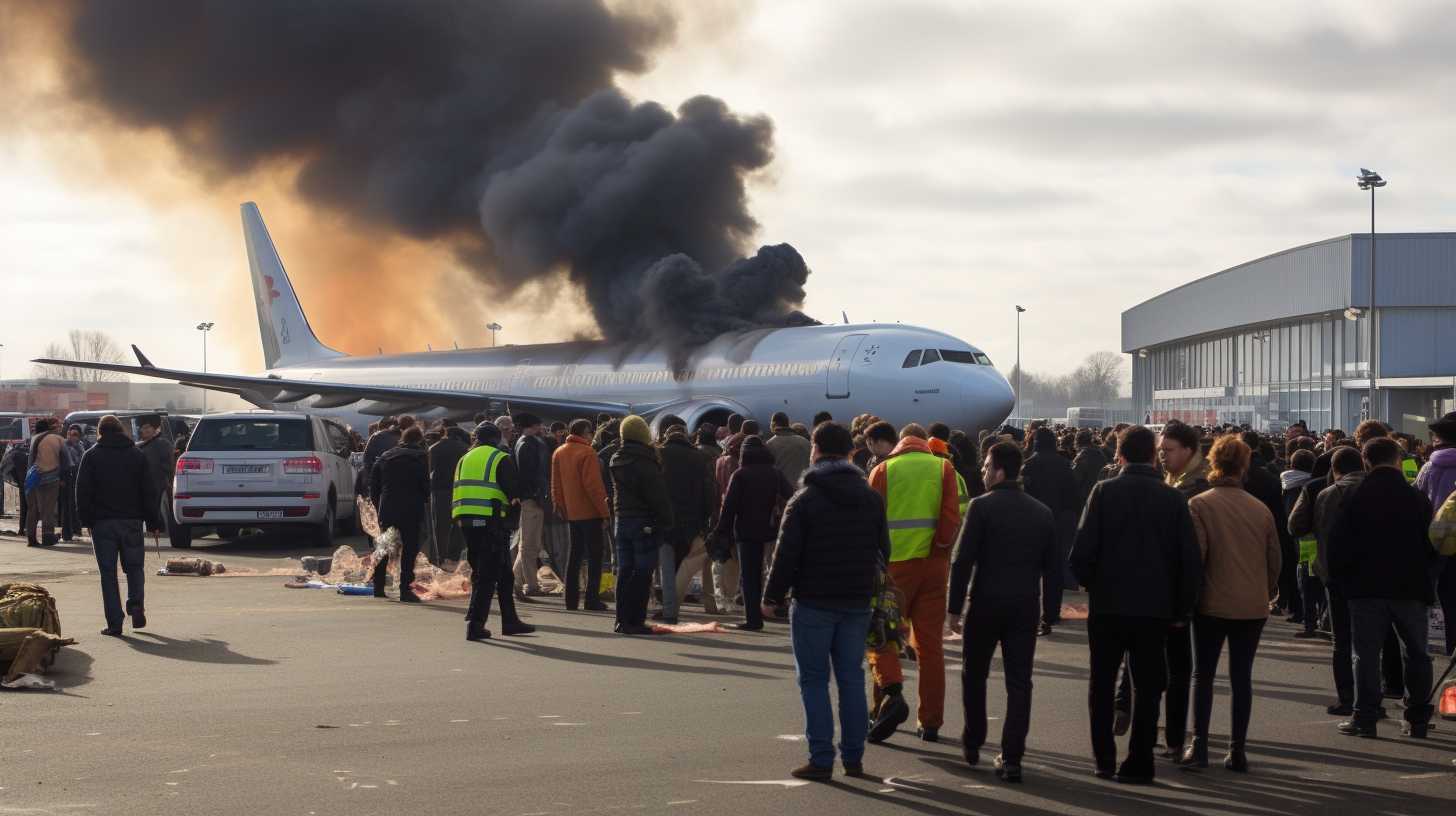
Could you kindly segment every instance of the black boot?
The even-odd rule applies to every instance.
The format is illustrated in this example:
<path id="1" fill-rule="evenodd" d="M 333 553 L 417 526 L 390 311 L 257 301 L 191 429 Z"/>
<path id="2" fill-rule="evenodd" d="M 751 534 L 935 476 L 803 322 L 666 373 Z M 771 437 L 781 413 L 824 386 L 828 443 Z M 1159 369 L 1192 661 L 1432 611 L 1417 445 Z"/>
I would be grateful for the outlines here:
<path id="1" fill-rule="evenodd" d="M 1179 764 L 1189 768 L 1208 768 L 1208 742 L 1206 736 L 1196 735 L 1183 754 Z"/>
<path id="2" fill-rule="evenodd" d="M 1248 773 L 1248 763 L 1245 748 L 1245 744 L 1241 741 L 1230 743 L 1229 751 L 1224 760 L 1224 767 L 1228 770 L 1243 773 Z"/>
<path id="3" fill-rule="evenodd" d="M 467 622 L 467 627 L 465 640 L 474 642 L 477 641 L 486 640 L 491 638 L 491 632 L 484 627 L 483 623 L 471 622 Z"/>

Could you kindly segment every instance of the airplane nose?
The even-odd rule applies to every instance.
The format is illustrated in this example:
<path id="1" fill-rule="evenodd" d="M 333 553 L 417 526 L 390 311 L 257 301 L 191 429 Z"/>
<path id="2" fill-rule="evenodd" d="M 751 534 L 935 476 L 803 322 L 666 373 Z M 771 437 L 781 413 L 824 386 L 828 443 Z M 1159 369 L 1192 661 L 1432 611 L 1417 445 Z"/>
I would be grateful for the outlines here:
<path id="1" fill-rule="evenodd" d="M 968 416 L 967 427 L 992 430 L 1000 427 L 1010 415 L 1015 406 L 1015 394 L 1007 380 L 993 368 L 976 372 L 979 376 L 969 378 L 965 385 L 965 400 Z"/>

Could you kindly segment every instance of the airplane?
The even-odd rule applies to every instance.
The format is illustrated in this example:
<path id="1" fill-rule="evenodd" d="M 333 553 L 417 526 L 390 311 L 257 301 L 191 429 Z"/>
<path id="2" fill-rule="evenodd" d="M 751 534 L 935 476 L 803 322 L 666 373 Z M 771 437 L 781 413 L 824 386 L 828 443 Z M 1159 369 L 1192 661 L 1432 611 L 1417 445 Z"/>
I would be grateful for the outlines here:
<path id="1" fill-rule="evenodd" d="M 133 346 L 139 365 L 42 359 L 37 362 L 139 375 L 234 394 L 261 408 L 305 411 L 335 417 L 361 431 L 375 418 L 411 412 L 422 419 L 449 417 L 465 422 L 481 412 L 530 411 L 551 420 L 638 413 L 658 425 L 664 417 L 677 416 L 691 429 L 707 421 L 722 426 L 733 413 L 765 423 L 778 410 L 804 422 L 822 410 L 845 422 L 855 415 L 869 412 L 895 424 L 941 422 L 971 432 L 997 428 L 1013 410 L 1013 389 L 982 351 L 948 334 L 900 324 L 849 324 L 762 328 L 723 335 L 692 351 L 685 366 L 674 369 L 671 350 L 660 345 L 586 341 L 353 357 L 325 346 L 313 332 L 255 202 L 240 207 L 266 369 L 262 375 L 250 376 L 161 368 Z"/>

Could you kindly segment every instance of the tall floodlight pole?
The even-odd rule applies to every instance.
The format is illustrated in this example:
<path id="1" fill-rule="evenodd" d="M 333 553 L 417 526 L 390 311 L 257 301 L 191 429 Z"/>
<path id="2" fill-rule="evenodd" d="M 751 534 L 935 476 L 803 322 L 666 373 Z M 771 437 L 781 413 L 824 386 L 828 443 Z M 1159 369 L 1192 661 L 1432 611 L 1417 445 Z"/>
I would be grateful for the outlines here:
<path id="1" fill-rule="evenodd" d="M 1015 408 L 1014 412 L 1018 419 L 1021 419 L 1020 402 L 1022 374 L 1021 353 L 1021 314 L 1028 310 L 1020 305 L 1015 305 L 1016 317 L 1016 367 Z"/>
<path id="2" fill-rule="evenodd" d="M 498 331 L 502 330 L 503 328 L 498 322 L 491 322 L 485 327 L 491 332 L 492 340 L 492 347 L 496 347 L 497 341 L 496 335 Z"/>
<path id="3" fill-rule="evenodd" d="M 197 324 L 196 329 L 202 333 L 202 343 L 203 359 L 202 370 L 205 375 L 207 372 L 207 340 L 208 334 L 215 325 L 213 322 L 204 322 Z M 207 412 L 207 391 L 204 387 L 202 395 L 202 412 L 205 416 Z"/>
<path id="4" fill-rule="evenodd" d="M 1376 372 L 1375 349 L 1376 247 L 1375 212 L 1375 190 L 1388 184 L 1378 173 L 1361 167 L 1361 174 L 1357 179 L 1358 189 L 1370 191 L 1370 250 L 1369 301 L 1367 322 L 1368 336 L 1368 371 L 1369 381 L 1368 400 L 1369 404 L 1367 418 L 1376 419 Z"/>

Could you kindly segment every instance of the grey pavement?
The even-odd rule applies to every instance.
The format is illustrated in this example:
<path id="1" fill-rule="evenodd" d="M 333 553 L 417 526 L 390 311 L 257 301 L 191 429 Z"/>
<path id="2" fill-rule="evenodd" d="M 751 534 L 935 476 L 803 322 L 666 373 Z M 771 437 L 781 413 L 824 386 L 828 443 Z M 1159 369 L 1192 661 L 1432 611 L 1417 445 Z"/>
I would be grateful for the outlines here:
<path id="1" fill-rule="evenodd" d="M 0 579 L 39 580 L 55 593 L 66 633 L 79 639 L 51 673 L 61 692 L 0 692 L 0 814 L 503 814 L 507 816 L 635 812 L 703 814 L 872 813 L 1053 815 L 1059 814 L 1194 813 L 1243 815 L 1321 813 L 1451 814 L 1456 806 L 1456 723 L 1444 723 L 1423 743 L 1400 738 L 1395 722 L 1382 723 L 1379 741 L 1340 737 L 1323 708 L 1329 701 L 1328 645 L 1292 640 L 1293 626 L 1271 622 L 1257 663 L 1249 774 L 1181 771 L 1161 762 L 1155 787 L 1127 788 L 1092 778 L 1085 709 L 1086 637 L 1081 624 L 1068 624 L 1038 644 L 1033 718 L 1024 785 L 1004 786 L 988 770 L 1000 723 L 995 721 L 981 768 L 966 768 L 959 758 L 959 679 L 949 679 L 945 740 L 924 744 L 906 729 L 865 756 L 872 779 L 801 784 L 787 773 L 805 759 L 801 713 L 785 625 L 771 624 L 766 632 L 622 638 L 611 633 L 611 614 L 567 613 L 555 598 L 525 609 L 538 634 L 473 644 L 463 641 L 463 600 L 418 605 L 283 587 L 284 577 L 147 577 L 149 628 L 113 640 L 96 634 L 103 625 L 94 560 L 83 543 L 39 551 L 0 535 Z M 219 558 L 231 568 L 287 568 L 298 556 L 322 552 L 261 535 L 236 543 L 200 542 L 194 554 Z M 1215 760 L 1221 757 L 1228 716 L 1226 684 L 1221 683 L 1215 710 Z M 959 668 L 959 648 L 947 650 L 953 675 Z M 1005 703 L 993 693 L 990 712 L 999 716 Z M 149 572 L 161 562 L 149 551 Z"/>

